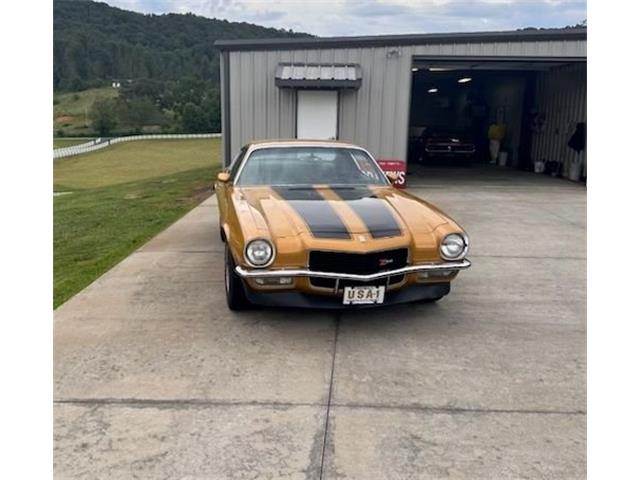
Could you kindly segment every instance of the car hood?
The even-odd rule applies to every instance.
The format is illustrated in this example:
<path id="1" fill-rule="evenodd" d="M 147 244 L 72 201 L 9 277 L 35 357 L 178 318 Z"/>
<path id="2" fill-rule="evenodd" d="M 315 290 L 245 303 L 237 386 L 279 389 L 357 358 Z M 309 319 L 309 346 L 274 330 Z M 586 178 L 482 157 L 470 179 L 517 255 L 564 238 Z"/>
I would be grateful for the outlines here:
<path id="1" fill-rule="evenodd" d="M 450 143 L 454 144 L 469 143 L 473 143 L 472 139 L 467 135 L 445 134 L 435 134 L 427 137 L 426 142 L 429 143 Z"/>
<path id="2" fill-rule="evenodd" d="M 236 187 L 233 196 L 237 211 L 250 212 L 258 230 L 268 230 L 273 239 L 298 236 L 318 240 L 373 240 L 395 238 L 407 240 L 415 234 L 428 234 L 444 223 L 453 222 L 446 215 L 431 205 L 411 195 L 389 186 L 351 187 L 310 186 L 306 187 Z"/>

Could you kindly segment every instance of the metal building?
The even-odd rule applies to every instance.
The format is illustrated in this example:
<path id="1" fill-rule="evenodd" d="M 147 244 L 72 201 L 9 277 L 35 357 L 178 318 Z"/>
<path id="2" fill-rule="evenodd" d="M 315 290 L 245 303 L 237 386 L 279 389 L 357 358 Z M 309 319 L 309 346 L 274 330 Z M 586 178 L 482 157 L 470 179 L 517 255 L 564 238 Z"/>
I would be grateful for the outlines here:
<path id="1" fill-rule="evenodd" d="M 353 37 L 218 41 L 215 45 L 221 52 L 222 134 L 225 164 L 229 163 L 237 151 L 248 141 L 269 138 L 333 138 L 358 144 L 370 150 L 377 159 L 411 160 L 411 138 L 432 123 L 446 117 L 453 123 L 478 125 L 482 129 L 497 115 L 507 122 L 509 142 L 509 165 L 519 168 L 532 168 L 534 161 L 553 160 L 567 166 L 576 153 L 565 145 L 577 123 L 586 122 L 586 28 L 498 32 Z M 428 96 L 427 92 L 451 90 L 459 87 L 468 89 L 463 100 L 446 100 L 443 95 Z M 470 97 L 482 96 L 483 108 L 469 108 Z M 475 111 L 484 116 L 481 122 L 462 117 Z M 467 85 L 459 84 L 461 75 L 475 79 Z"/>

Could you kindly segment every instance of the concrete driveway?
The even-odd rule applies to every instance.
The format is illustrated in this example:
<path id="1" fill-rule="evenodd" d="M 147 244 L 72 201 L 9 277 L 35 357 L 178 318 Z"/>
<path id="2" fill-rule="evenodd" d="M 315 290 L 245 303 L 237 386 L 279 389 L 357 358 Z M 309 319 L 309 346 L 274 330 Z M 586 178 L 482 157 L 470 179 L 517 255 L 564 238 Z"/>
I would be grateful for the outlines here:
<path id="1" fill-rule="evenodd" d="M 54 465 L 56 478 L 311 479 L 524 478 L 582 478 L 586 476 L 586 192 L 583 186 L 531 174 L 493 170 L 418 170 L 408 177 L 412 192 L 438 204 L 464 225 L 471 237 L 473 267 L 455 282 L 450 295 L 436 304 L 416 304 L 356 312 L 330 313 L 294 310 L 260 310 L 237 314 L 227 311 L 222 281 L 223 246 L 218 239 L 217 210 L 212 197 L 54 312 L 55 431 Z"/>

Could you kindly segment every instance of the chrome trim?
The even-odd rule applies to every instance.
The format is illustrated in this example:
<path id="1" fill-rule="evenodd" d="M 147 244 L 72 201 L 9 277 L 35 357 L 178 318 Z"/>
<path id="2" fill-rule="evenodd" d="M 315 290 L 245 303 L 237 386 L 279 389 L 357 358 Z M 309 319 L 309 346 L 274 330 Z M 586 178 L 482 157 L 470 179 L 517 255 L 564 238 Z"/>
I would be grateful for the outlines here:
<path id="1" fill-rule="evenodd" d="M 453 270 L 462 270 L 471 267 L 471 262 L 467 259 L 455 262 L 438 263 L 415 265 L 404 267 L 399 269 L 384 271 L 372 274 L 365 275 L 312 271 L 307 269 L 292 269 L 266 270 L 248 270 L 236 265 L 236 273 L 244 278 L 271 277 L 287 276 L 296 277 L 316 277 L 343 280 L 370 281 L 397 275 L 402 275 L 426 271 Z"/>
<path id="2" fill-rule="evenodd" d="M 473 154 L 476 152 L 475 148 L 471 150 L 460 150 L 436 149 L 425 147 L 425 151 L 426 153 L 435 154 L 443 154 L 460 155 Z"/>
<path id="3" fill-rule="evenodd" d="M 411 260 L 411 250 L 407 247 L 399 247 L 397 248 L 385 248 L 364 252 L 336 252 L 335 250 L 323 249 L 313 249 L 308 252 L 306 267 L 309 268 L 311 251 L 317 252 L 334 253 L 348 253 L 356 255 L 366 255 L 374 253 L 380 253 L 387 252 L 391 250 L 403 249 L 407 250 L 406 265 L 410 264 Z M 334 294 L 338 294 L 341 291 L 339 283 L 341 279 L 337 277 L 333 288 L 320 287 L 312 284 L 309 279 L 309 285 L 311 289 L 322 291 L 333 291 Z M 394 288 L 398 288 L 406 283 L 406 275 L 402 282 L 397 283 L 393 285 Z M 390 277 L 387 277 L 387 287 L 390 287 L 389 283 Z"/>

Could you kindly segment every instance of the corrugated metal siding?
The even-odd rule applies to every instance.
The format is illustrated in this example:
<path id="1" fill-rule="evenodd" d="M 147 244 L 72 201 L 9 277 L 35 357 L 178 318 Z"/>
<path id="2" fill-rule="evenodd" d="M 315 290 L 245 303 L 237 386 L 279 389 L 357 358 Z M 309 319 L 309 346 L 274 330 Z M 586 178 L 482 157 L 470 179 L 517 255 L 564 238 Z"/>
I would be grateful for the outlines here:
<path id="1" fill-rule="evenodd" d="M 425 45 L 324 49 L 261 51 L 230 51 L 230 80 L 231 156 L 249 141 L 267 138 L 295 138 L 296 92 L 292 89 L 278 89 L 274 77 L 278 63 L 286 62 L 323 63 L 358 63 L 362 69 L 362 86 L 356 91 L 342 91 L 339 98 L 339 139 L 356 143 L 368 149 L 378 158 L 406 160 L 409 118 L 412 56 L 504 56 L 577 57 L 586 56 L 586 41 L 558 41 L 504 42 L 439 44 Z"/>
<path id="2" fill-rule="evenodd" d="M 585 64 L 574 65 L 554 68 L 548 72 L 540 73 L 536 83 L 536 110 L 545 115 L 546 119 L 540 132 L 533 134 L 532 143 L 532 160 L 554 160 L 564 163 L 564 175 L 568 175 L 569 162 L 576 157 L 576 152 L 569 148 L 567 144 L 576 127 L 577 122 L 586 122 L 587 74 Z M 586 150 L 582 155 L 586 164 Z"/>
<path id="3" fill-rule="evenodd" d="M 221 79 L 220 84 L 221 100 L 220 104 L 221 110 L 221 124 L 222 126 L 221 131 L 225 131 L 229 129 L 229 127 L 224 125 L 225 120 L 228 114 L 227 109 L 227 104 L 226 100 L 229 94 L 227 87 L 226 75 L 229 68 L 224 59 L 226 54 L 228 59 L 228 54 L 222 53 L 220 56 L 220 73 Z M 230 149 L 231 147 L 226 140 L 225 142 L 223 135 L 223 141 L 221 142 L 221 151 L 223 163 L 228 161 L 226 159 L 231 157 Z"/>
<path id="4" fill-rule="evenodd" d="M 276 79 L 289 80 L 350 80 L 354 81 L 360 78 L 361 75 L 356 65 L 350 64 L 337 64 L 333 63 L 329 64 L 313 63 L 310 64 L 304 63 L 297 64 L 283 63 L 277 68 Z"/>

